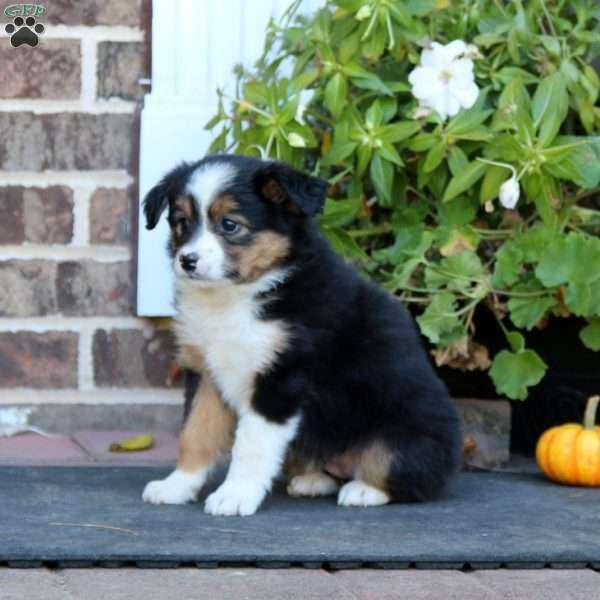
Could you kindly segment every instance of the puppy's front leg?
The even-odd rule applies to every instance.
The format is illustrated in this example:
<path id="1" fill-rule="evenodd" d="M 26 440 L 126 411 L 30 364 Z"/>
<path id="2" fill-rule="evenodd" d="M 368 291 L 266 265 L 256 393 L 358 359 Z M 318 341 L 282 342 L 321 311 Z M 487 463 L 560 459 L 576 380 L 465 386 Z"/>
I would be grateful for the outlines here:
<path id="1" fill-rule="evenodd" d="M 299 418 L 294 416 L 282 424 L 269 421 L 254 411 L 250 410 L 240 416 L 235 436 L 230 467 L 226 478 L 222 485 L 206 499 L 205 512 L 214 515 L 254 515 L 270 488 L 273 480 L 280 471 L 289 444 L 297 430 Z"/>
<path id="2" fill-rule="evenodd" d="M 194 400 L 193 406 L 179 438 L 179 455 L 176 469 L 164 480 L 153 481 L 147 484 L 143 493 L 143 501 L 159 504 L 181 504 L 195 500 L 206 479 L 208 474 L 221 455 L 231 449 L 235 419 L 231 410 L 222 402 L 208 373 L 204 373 Z"/>

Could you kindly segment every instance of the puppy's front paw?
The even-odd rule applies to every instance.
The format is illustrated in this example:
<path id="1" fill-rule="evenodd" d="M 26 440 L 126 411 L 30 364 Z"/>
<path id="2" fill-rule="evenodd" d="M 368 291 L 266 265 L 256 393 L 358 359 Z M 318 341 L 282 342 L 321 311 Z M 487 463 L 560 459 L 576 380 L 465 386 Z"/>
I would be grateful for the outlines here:
<path id="1" fill-rule="evenodd" d="M 193 474 L 181 472 L 176 470 L 163 480 L 150 481 L 145 487 L 142 496 L 143 501 L 155 504 L 183 504 L 195 501 L 198 493 L 204 482 L 204 476 L 201 474 Z"/>
<path id="2" fill-rule="evenodd" d="M 234 515 L 246 516 L 254 514 L 260 505 L 265 495 L 264 491 L 258 492 L 249 486 L 245 486 L 225 481 L 215 492 L 208 496 L 205 503 L 205 512 L 212 515 L 219 516 L 236 516 Z"/>
<path id="3" fill-rule="evenodd" d="M 338 483 L 333 478 L 322 472 L 315 472 L 313 473 L 307 473 L 293 477 L 287 487 L 287 491 L 289 495 L 297 497 L 304 496 L 308 496 L 312 497 L 333 494 L 339 489 Z"/>
<path id="4" fill-rule="evenodd" d="M 338 505 L 345 506 L 357 506 L 361 507 L 376 506 L 387 504 L 391 499 L 387 493 L 359 480 L 354 480 L 345 484 L 340 490 L 338 497 Z"/>

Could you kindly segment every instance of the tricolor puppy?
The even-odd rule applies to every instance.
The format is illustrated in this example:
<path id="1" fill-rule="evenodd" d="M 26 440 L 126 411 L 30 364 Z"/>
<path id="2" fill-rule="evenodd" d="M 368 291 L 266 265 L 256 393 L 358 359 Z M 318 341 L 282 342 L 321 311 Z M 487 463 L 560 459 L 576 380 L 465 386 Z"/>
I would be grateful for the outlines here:
<path id="1" fill-rule="evenodd" d="M 440 493 L 459 464 L 462 445 L 458 416 L 445 388 L 432 369 L 411 318 L 399 302 L 361 276 L 332 251 L 311 218 L 323 208 L 327 187 L 326 181 L 298 172 L 285 164 L 237 156 L 216 155 L 173 169 L 144 199 L 148 229 L 153 229 L 166 208 L 171 231 L 169 246 L 176 278 L 177 302 L 176 332 L 184 365 L 202 374 L 192 408 L 180 437 L 180 453 L 176 470 L 165 479 L 148 483 L 142 497 L 152 503 L 183 503 L 195 500 L 213 466 L 221 458 L 231 457 L 226 480 L 206 499 L 205 511 L 214 515 L 253 515 L 276 479 L 283 471 L 289 476 L 288 493 L 296 497 L 336 494 L 340 506 L 374 506 L 394 500 L 425 500 Z"/>

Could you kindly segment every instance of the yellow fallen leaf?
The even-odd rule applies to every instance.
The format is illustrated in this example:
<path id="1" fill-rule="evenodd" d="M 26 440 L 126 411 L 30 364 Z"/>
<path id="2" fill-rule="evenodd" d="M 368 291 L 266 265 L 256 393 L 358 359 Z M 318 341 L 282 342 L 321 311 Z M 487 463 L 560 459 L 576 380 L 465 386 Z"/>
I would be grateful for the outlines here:
<path id="1" fill-rule="evenodd" d="M 150 432 L 122 439 L 109 445 L 109 451 L 114 452 L 131 452 L 144 451 L 150 449 L 154 443 L 154 436 Z"/>

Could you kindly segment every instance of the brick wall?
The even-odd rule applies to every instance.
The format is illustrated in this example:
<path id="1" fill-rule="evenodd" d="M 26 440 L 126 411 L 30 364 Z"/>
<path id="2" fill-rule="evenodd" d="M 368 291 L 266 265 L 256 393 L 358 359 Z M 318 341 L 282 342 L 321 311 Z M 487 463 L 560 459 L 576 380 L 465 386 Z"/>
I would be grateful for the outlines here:
<path id="1" fill-rule="evenodd" d="M 0 251 L 0 404 L 36 404 L 179 403 L 181 394 L 164 387 L 174 348 L 167 322 L 137 319 L 134 315 L 135 279 L 134 275 L 136 183 L 139 108 L 144 91 L 137 80 L 148 76 L 144 34 L 150 5 L 139 0 L 47 0 L 48 14 L 41 19 L 46 28 L 38 46 L 13 48 L 0 26 Z"/>

